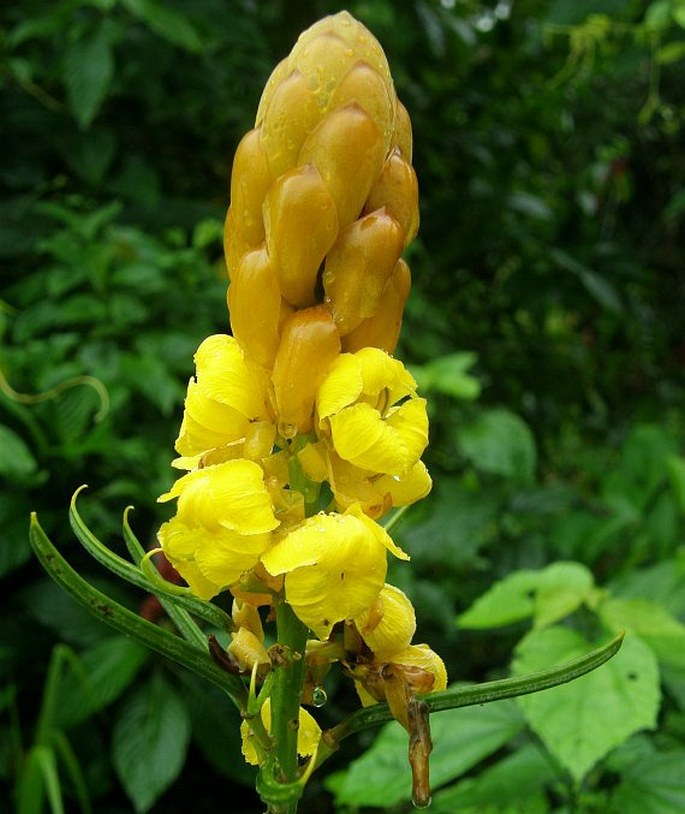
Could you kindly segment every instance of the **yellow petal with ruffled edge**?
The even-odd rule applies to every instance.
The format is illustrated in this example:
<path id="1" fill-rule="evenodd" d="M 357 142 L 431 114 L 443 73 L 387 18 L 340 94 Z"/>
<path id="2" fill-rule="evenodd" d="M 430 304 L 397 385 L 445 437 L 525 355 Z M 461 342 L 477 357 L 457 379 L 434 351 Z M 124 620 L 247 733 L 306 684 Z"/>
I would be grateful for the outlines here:
<path id="1" fill-rule="evenodd" d="M 256 565 L 260 555 L 270 544 L 270 534 L 241 535 L 235 532 L 221 528 L 208 529 L 202 526 L 190 527 L 177 516 L 162 525 L 158 533 L 158 538 L 167 558 L 188 583 L 192 591 L 203 598 L 210 598 L 239 580 L 242 574 Z"/>
<path id="2" fill-rule="evenodd" d="M 304 708 L 300 707 L 297 746 L 298 754 L 302 757 L 310 757 L 316 753 L 321 736 L 321 730 L 315 719 Z M 243 721 L 240 728 L 242 743 L 242 752 L 247 762 L 252 765 L 260 765 L 259 757 L 253 736 L 251 734 L 248 721 Z M 270 731 L 271 719 L 270 697 L 261 708 L 261 718 L 266 728 Z"/>
<path id="3" fill-rule="evenodd" d="M 386 422 L 377 410 L 365 403 L 359 403 L 345 409 L 329 418 L 333 447 L 339 456 L 358 467 L 378 473 L 401 476 L 406 473 L 415 462 L 420 454 L 415 454 L 416 443 L 408 446 L 403 435 Z M 406 432 L 410 441 L 415 442 L 418 432 Z"/>
<path id="4" fill-rule="evenodd" d="M 398 407 L 391 408 L 386 415 L 386 423 L 401 441 L 412 463 L 419 459 L 428 444 L 428 437 L 429 425 L 427 413 L 427 401 L 422 398 L 414 398 L 406 401 Z"/>
<path id="5" fill-rule="evenodd" d="M 201 572 L 194 559 L 194 553 L 206 535 L 206 531 L 202 528 L 190 529 L 184 524 L 178 522 L 176 517 L 160 526 L 157 537 L 166 557 L 176 570 L 186 582 L 194 594 L 202 599 L 208 600 L 220 592 L 222 586 L 208 579 Z"/>
<path id="6" fill-rule="evenodd" d="M 250 420 L 265 420 L 269 418 L 266 403 L 267 382 L 265 373 L 255 365 L 249 364 L 235 339 L 227 335 L 213 335 L 203 341 L 195 354 L 195 359 L 197 370 L 197 381 L 200 392 L 208 398 L 229 406 L 241 413 Z"/>
<path id="7" fill-rule="evenodd" d="M 387 389 L 387 401 L 390 406 L 403 398 L 414 393 L 417 385 L 413 377 L 400 361 L 390 356 L 386 352 L 374 347 L 368 347 L 357 351 L 354 355 L 360 365 L 363 382 L 363 393 L 372 396 L 376 396 Z"/>
<path id="8" fill-rule="evenodd" d="M 176 450 L 183 456 L 194 456 L 214 448 L 222 446 L 244 437 L 250 425 L 249 419 L 241 412 L 228 405 L 206 396 L 195 381 L 190 380 L 185 401 L 185 411 L 178 438 L 175 445 Z"/>
<path id="9" fill-rule="evenodd" d="M 272 537 L 269 533 L 253 534 L 240 534 L 231 530 L 221 528 L 205 534 L 195 553 L 195 560 L 202 575 L 212 582 L 226 588 L 239 580 L 242 574 L 255 566 L 260 556 L 269 546 Z"/>
<path id="10" fill-rule="evenodd" d="M 363 385 L 361 366 L 355 355 L 351 354 L 341 354 L 331 366 L 325 379 L 319 388 L 316 401 L 319 418 L 325 418 L 354 403 L 362 393 Z"/>
<path id="11" fill-rule="evenodd" d="M 399 589 L 386 583 L 372 605 L 354 619 L 355 625 L 367 645 L 374 653 L 378 660 L 382 660 L 384 656 L 403 650 L 409 646 L 416 629 L 416 621 L 414 609 L 408 597 Z"/>
<path id="12" fill-rule="evenodd" d="M 374 485 L 378 491 L 389 495 L 392 506 L 400 506 L 411 505 L 424 497 L 431 491 L 432 481 L 427 469 L 422 461 L 418 461 L 405 476 L 399 477 L 386 475 L 374 481 Z"/>
<path id="13" fill-rule="evenodd" d="M 157 499 L 161 502 L 178 497 L 178 518 L 191 527 L 202 526 L 209 529 L 221 527 L 244 534 L 259 534 L 273 530 L 278 524 L 273 511 L 270 495 L 263 481 L 263 470 L 255 462 L 243 459 L 228 461 L 188 473 L 175 482 L 170 491 Z"/>
<path id="14" fill-rule="evenodd" d="M 285 588 L 286 600 L 300 619 L 311 628 L 320 639 L 327 638 L 335 622 L 356 616 L 371 604 L 382 588 L 387 568 L 386 548 L 403 555 L 383 529 L 361 513 L 357 506 L 356 511 L 343 514 L 320 514 L 307 520 L 262 556 L 262 564 L 272 575 L 285 574 Z"/>

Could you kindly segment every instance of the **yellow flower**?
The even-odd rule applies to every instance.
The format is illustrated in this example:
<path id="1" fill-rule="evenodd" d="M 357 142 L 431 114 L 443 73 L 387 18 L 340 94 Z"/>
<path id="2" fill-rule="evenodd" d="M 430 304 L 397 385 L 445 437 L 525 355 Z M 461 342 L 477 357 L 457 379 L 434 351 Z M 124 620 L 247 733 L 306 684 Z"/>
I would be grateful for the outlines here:
<path id="1" fill-rule="evenodd" d="M 334 624 L 362 613 L 375 599 L 383 586 L 387 567 L 386 554 L 388 550 L 401 559 L 408 559 L 407 555 L 395 545 L 385 530 L 364 515 L 358 506 L 353 506 L 343 514 L 320 514 L 310 518 L 265 553 L 260 561 L 271 575 L 285 574 L 285 592 L 286 600 L 300 619 L 322 640 L 328 637 Z"/>
<path id="2" fill-rule="evenodd" d="M 321 729 L 311 714 L 300 706 L 297 745 L 298 754 L 302 757 L 311 757 L 316 753 L 321 735 Z M 247 762 L 252 765 L 260 765 L 260 758 L 253 735 L 251 734 L 248 721 L 242 721 L 240 729 L 242 740 L 242 752 Z M 271 699 L 267 698 L 260 712 L 262 720 L 266 728 L 270 731 L 271 723 Z"/>
<path id="3" fill-rule="evenodd" d="M 254 567 L 271 540 L 271 533 L 277 526 L 269 493 L 263 481 L 262 468 L 250 460 L 237 459 L 193 471 L 176 481 L 171 490 L 158 499 L 162 502 L 178 497 L 177 514 L 162 526 L 157 535 L 166 556 L 197 595 L 207 599 L 238 580 L 242 573 Z"/>
<path id="4" fill-rule="evenodd" d="M 428 442 L 428 423 L 425 400 L 415 397 L 416 382 L 401 363 L 377 348 L 365 348 L 353 354 L 341 354 L 333 365 L 318 391 L 316 403 L 320 430 L 323 434 L 330 434 L 332 444 L 340 458 L 362 469 L 393 476 L 404 476 L 415 466 Z"/>
<path id="5" fill-rule="evenodd" d="M 354 618 L 355 625 L 367 646 L 374 652 L 376 658 L 381 661 L 384 657 L 402 651 L 409 646 L 416 628 L 416 621 L 414 609 L 408 597 L 399 589 L 389 584 L 385 584 L 378 596 L 369 608 L 365 610 Z"/>
<path id="6" fill-rule="evenodd" d="M 177 452 L 191 460 L 181 464 L 183 468 L 192 468 L 203 454 L 210 450 L 244 440 L 250 434 L 252 425 L 256 423 L 272 423 L 268 402 L 268 379 L 265 373 L 248 359 L 234 338 L 226 335 L 213 335 L 204 340 L 195 354 L 196 377 L 190 381 L 185 402 L 184 416 L 176 446 Z"/>
<path id="7" fill-rule="evenodd" d="M 342 511 L 358 502 L 365 514 L 377 521 L 393 507 L 410 505 L 426 496 L 431 488 L 432 482 L 425 465 L 418 460 L 405 476 L 386 475 L 357 467 L 344 460 L 332 449 L 326 440 L 306 445 L 300 452 L 298 456 L 303 469 L 309 478 L 318 483 L 328 481 L 332 490 L 337 508 Z"/>

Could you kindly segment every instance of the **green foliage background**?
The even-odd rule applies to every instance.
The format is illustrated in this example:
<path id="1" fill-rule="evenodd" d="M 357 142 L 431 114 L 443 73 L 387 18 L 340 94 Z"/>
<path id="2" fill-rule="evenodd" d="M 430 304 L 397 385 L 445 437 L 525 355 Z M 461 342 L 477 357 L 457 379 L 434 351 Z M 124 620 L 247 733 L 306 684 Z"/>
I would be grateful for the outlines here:
<path id="1" fill-rule="evenodd" d="M 685 3 L 681 0 L 412 0 L 375 0 L 345 6 L 373 30 L 386 50 L 400 95 L 413 117 L 422 220 L 420 237 L 408 252 L 414 281 L 398 355 L 410 363 L 431 404 L 433 494 L 409 514 L 398 535 L 414 561 L 391 575 L 417 604 L 421 637 L 445 656 L 452 680 L 483 680 L 569 658 L 621 627 L 630 630 L 623 658 L 608 681 L 435 719 L 435 811 L 673 813 L 685 809 L 685 615 L 684 245 Z M 241 763 L 236 719 L 224 698 L 96 624 L 55 588 L 29 555 L 28 511 L 38 510 L 45 529 L 97 584 L 135 609 L 143 603 L 84 559 L 71 538 L 65 514 L 74 488 L 89 482 L 81 510 L 103 539 L 118 547 L 122 508 L 131 502 L 138 536 L 151 542 L 163 514 L 154 501 L 174 477 L 169 465 L 194 349 L 208 333 L 227 330 L 221 236 L 233 150 L 251 124 L 263 83 L 303 27 L 344 5 L 335 2 L 259 3 L 248 0 L 29 0 L 0 8 L 0 604 L 0 810 L 39 811 L 257 811 L 250 771 Z M 391 728 L 345 747 L 331 774 L 314 782 L 306 805 L 310 811 L 409 810 L 405 744 Z M 332 722 L 356 703 L 348 688 L 331 686 L 322 721 Z"/>

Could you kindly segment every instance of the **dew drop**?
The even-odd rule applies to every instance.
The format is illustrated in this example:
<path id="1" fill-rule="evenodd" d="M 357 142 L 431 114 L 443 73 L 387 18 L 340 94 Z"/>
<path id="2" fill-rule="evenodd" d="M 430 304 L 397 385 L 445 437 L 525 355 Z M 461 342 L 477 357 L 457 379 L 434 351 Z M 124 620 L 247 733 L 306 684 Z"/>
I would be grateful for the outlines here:
<path id="1" fill-rule="evenodd" d="M 432 798 L 429 796 L 427 799 L 421 800 L 412 799 L 412 804 L 414 808 L 422 810 L 431 807 Z"/>
<path id="2" fill-rule="evenodd" d="M 312 694 L 312 703 L 314 707 L 319 708 L 323 707 L 327 701 L 327 694 L 324 688 L 320 686 L 318 686 L 313 689 Z"/>

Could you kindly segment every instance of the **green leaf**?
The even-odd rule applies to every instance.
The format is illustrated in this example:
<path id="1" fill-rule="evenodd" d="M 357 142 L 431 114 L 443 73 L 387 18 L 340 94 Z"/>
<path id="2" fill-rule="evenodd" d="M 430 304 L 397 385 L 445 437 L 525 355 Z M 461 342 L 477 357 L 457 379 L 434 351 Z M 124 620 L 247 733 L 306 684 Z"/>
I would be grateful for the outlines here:
<path id="1" fill-rule="evenodd" d="M 197 52 L 201 50 L 203 44 L 196 30 L 187 17 L 167 5 L 151 0 L 123 0 L 123 4 L 129 12 L 147 25 L 150 29 L 163 38 L 176 45 L 192 52 Z"/>
<path id="2" fill-rule="evenodd" d="M 501 812 L 503 805 L 508 807 L 538 797 L 546 784 L 559 776 L 546 755 L 535 745 L 529 744 L 502 759 L 473 778 L 464 779 L 452 787 L 443 790 L 434 795 L 431 810 L 433 814 L 467 814 L 484 811 L 487 806 L 494 806 Z M 545 804 L 541 811 L 548 811 Z"/>
<path id="3" fill-rule="evenodd" d="M 560 249 L 551 249 L 550 257 L 558 266 L 574 275 L 598 304 L 608 311 L 615 313 L 619 313 L 624 309 L 621 300 L 612 284 L 603 276 Z"/>
<path id="4" fill-rule="evenodd" d="M 643 757 L 627 768 L 623 775 L 622 781 L 612 796 L 610 814 L 681 814 L 685 809 L 685 750 L 681 749 Z"/>
<path id="5" fill-rule="evenodd" d="M 170 416 L 182 400 L 184 390 L 177 377 L 173 376 L 165 365 L 161 364 L 159 358 L 149 355 L 136 356 L 127 353 L 122 355 L 121 366 L 123 376 L 132 389 L 138 391 L 157 407 L 162 415 Z"/>
<path id="6" fill-rule="evenodd" d="M 34 474 L 38 468 L 36 460 L 24 440 L 7 426 L 0 424 L 0 476 L 4 476 L 10 481 L 27 478 Z"/>
<path id="7" fill-rule="evenodd" d="M 634 632 L 651 647 L 660 662 L 685 670 L 685 626 L 676 619 L 661 606 L 649 600 L 636 598 L 630 599 L 609 599 L 598 607 L 598 613 L 603 623 L 608 629 L 616 631 L 624 629 Z"/>
<path id="8" fill-rule="evenodd" d="M 477 362 L 477 354 L 470 352 L 460 352 L 438 358 L 421 367 L 412 367 L 411 372 L 416 378 L 420 391 L 442 393 L 459 400 L 472 400 L 478 398 L 482 389 L 479 381 L 467 372 Z"/>
<path id="9" fill-rule="evenodd" d="M 149 651 L 133 640 L 117 635 L 106 640 L 78 656 L 86 676 L 78 676 L 71 672 L 60 684 L 55 712 L 56 725 L 64 727 L 71 726 L 84 720 L 114 701 L 131 683 L 149 657 Z"/>
<path id="10" fill-rule="evenodd" d="M 431 730 L 434 747 L 430 760 L 431 784 L 436 788 L 458 777 L 513 738 L 522 729 L 522 722 L 512 701 L 498 701 L 483 707 L 455 709 L 431 715 Z M 410 798 L 411 792 L 411 774 L 407 756 L 408 736 L 398 723 L 393 722 L 383 728 L 371 748 L 351 764 L 348 770 L 333 777 L 327 785 L 335 792 L 337 805 L 373 806 L 388 808 Z"/>
<path id="11" fill-rule="evenodd" d="M 594 581 L 591 572 L 581 564 L 572 562 L 559 562 L 540 570 L 523 570 L 515 572 L 498 582 L 457 619 L 459 626 L 464 628 L 479 629 L 502 626 L 534 617 L 536 627 L 544 627 L 570 614 L 584 603 L 592 601 L 595 594 Z"/>
<path id="12" fill-rule="evenodd" d="M 51 748 L 40 745 L 30 748 L 18 786 L 18 801 L 17 814 L 43 814 L 43 798 L 46 793 L 49 801 L 51 814 L 64 814 L 64 810 L 55 754 Z"/>
<path id="13" fill-rule="evenodd" d="M 114 73 L 114 59 L 110 31 L 105 25 L 100 25 L 79 39 L 69 44 L 65 57 L 65 79 L 69 104 L 81 128 L 86 130 L 94 119 L 108 93 Z"/>
<path id="14" fill-rule="evenodd" d="M 685 59 L 685 42 L 681 41 L 673 41 L 659 48 L 656 54 L 656 59 L 658 63 L 664 65 L 673 63 Z"/>
<path id="15" fill-rule="evenodd" d="M 520 417 L 505 409 L 492 409 L 481 414 L 476 419 L 457 428 L 457 439 L 465 456 L 479 471 L 505 476 L 517 481 L 529 482 L 533 480 L 536 463 L 536 451 L 534 439 L 530 428 Z"/>
<path id="16" fill-rule="evenodd" d="M 628 572 L 610 586 L 612 595 L 619 595 L 623 597 L 647 598 L 657 603 L 675 617 L 685 616 L 685 550 L 677 551 L 673 558 L 665 559 L 650 567 L 636 571 Z"/>
<path id="17" fill-rule="evenodd" d="M 667 466 L 673 492 L 674 492 L 679 510 L 685 514 L 685 457 L 673 455 L 667 458 Z"/>
<path id="18" fill-rule="evenodd" d="M 618 654 L 602 667 L 565 685 L 538 694 L 521 697 L 517 701 L 533 731 L 539 736 L 549 751 L 579 782 L 592 767 L 612 749 L 622 743 L 632 734 L 642 729 L 655 727 L 660 703 L 659 673 L 656 659 L 651 649 L 636 636 L 629 634 Z M 512 671 L 518 675 L 534 672 L 585 653 L 592 647 L 580 634 L 570 629 L 555 627 L 531 632 L 518 645 Z"/>
<path id="19" fill-rule="evenodd" d="M 177 777 L 183 766 L 190 736 L 190 721 L 187 709 L 177 694 L 159 672 L 155 673 L 150 681 L 140 687 L 128 700 L 116 722 L 113 733 L 113 761 L 118 777 L 132 802 L 136 812 L 146 812 Z"/>
<path id="20" fill-rule="evenodd" d="M 220 774 L 242 785 L 254 786 L 256 773 L 255 768 L 246 763 L 241 753 L 242 743 L 240 732 L 240 716 L 233 706 L 225 704 L 225 693 L 196 679 L 193 675 L 186 671 L 179 676 L 184 685 L 183 692 L 191 717 L 193 741 L 200 749 L 205 760 Z M 217 716 L 217 710 L 223 708 L 222 714 Z"/>

